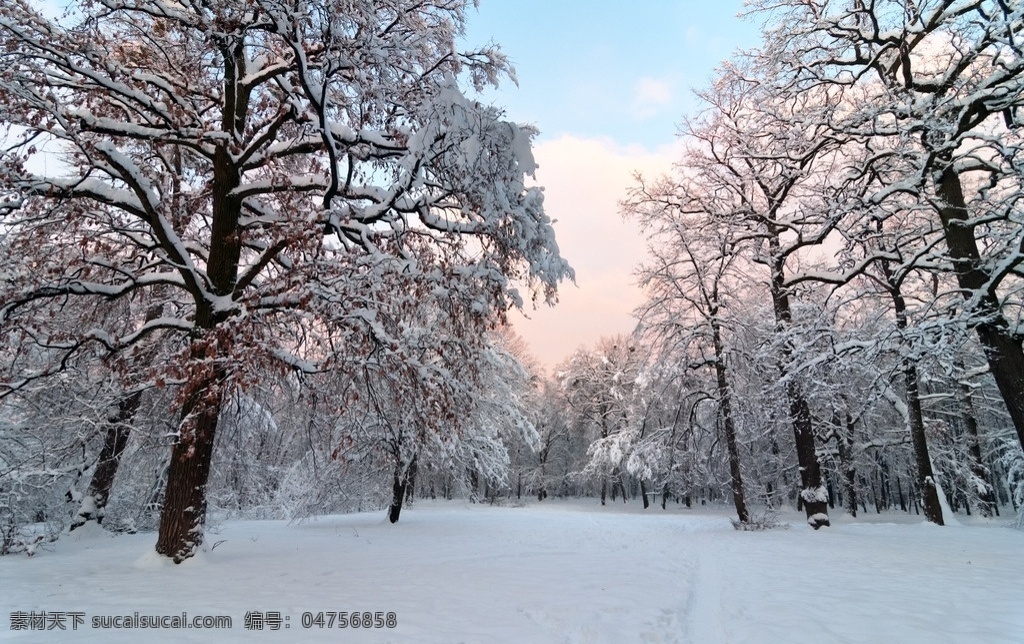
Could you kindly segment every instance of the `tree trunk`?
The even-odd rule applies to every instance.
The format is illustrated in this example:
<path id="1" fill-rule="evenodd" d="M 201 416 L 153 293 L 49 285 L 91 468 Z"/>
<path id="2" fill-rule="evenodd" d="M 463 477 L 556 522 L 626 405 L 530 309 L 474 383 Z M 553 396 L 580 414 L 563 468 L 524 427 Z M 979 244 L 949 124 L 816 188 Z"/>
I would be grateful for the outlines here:
<path id="1" fill-rule="evenodd" d="M 546 442 L 538 455 L 539 461 L 539 470 L 538 474 L 539 484 L 539 488 L 537 493 L 538 501 L 544 500 L 548 495 L 546 488 L 546 468 L 551 448 L 551 442 Z"/>
<path id="2" fill-rule="evenodd" d="M 867 491 L 873 493 L 873 488 L 865 478 L 861 475 L 860 480 L 860 484 L 859 488 L 862 492 L 859 496 L 863 513 L 867 513 L 868 510 L 867 505 L 868 499 L 867 496 L 869 495 L 863 492 Z"/>
<path id="3" fill-rule="evenodd" d="M 937 193 L 943 204 L 938 210 L 958 283 L 964 298 L 974 306 L 974 310 L 966 312 L 981 321 L 975 325 L 975 330 L 985 352 L 991 374 L 995 380 L 1015 428 L 1020 445 L 1024 450 L 1024 349 L 1002 312 L 996 290 L 999 284 L 990 284 L 992 274 L 983 267 L 973 227 L 968 224 L 969 216 L 959 174 L 950 164 L 939 174 Z"/>
<path id="4" fill-rule="evenodd" d="M 228 373 L 221 365 L 196 382 L 183 408 L 179 438 L 172 449 L 164 504 L 161 516 L 156 551 L 179 563 L 192 556 L 202 542 L 207 507 L 206 492 L 219 415 Z M 210 187 L 211 207 L 210 237 L 206 268 L 211 294 L 219 298 L 230 298 L 237 284 L 243 239 L 239 226 L 242 210 L 242 197 L 234 191 L 240 185 L 242 170 L 226 142 L 220 142 L 214 150 Z M 221 125 L 226 132 L 245 132 L 248 100 L 237 93 L 242 86 L 236 82 L 245 71 L 244 43 L 240 39 L 222 49 L 224 68 L 224 101 Z M 226 356 L 218 355 L 218 345 L 215 335 L 217 328 L 230 314 L 218 309 L 206 294 L 194 293 L 196 307 L 194 320 L 196 330 L 207 335 L 208 346 L 195 345 L 192 358 L 199 364 L 214 362 Z"/>
<path id="5" fill-rule="evenodd" d="M 876 461 L 879 465 L 879 494 L 876 502 L 879 512 L 890 509 L 890 505 L 889 500 L 891 496 L 891 489 L 888 463 L 880 453 L 876 453 Z"/>
<path id="6" fill-rule="evenodd" d="M 406 505 L 412 506 L 415 498 L 415 491 L 418 468 L 418 456 L 414 456 L 409 466 L 405 496 Z"/>
<path id="7" fill-rule="evenodd" d="M 475 468 L 474 468 L 469 471 L 470 487 L 470 501 L 474 503 L 478 500 L 479 480 L 479 475 Z"/>
<path id="8" fill-rule="evenodd" d="M 845 431 L 837 431 L 837 444 L 840 468 L 843 476 L 843 502 L 845 511 L 852 517 L 857 517 L 856 472 L 856 466 L 853 460 L 853 451 L 855 424 L 853 419 L 847 410 L 845 426 Z M 834 419 L 837 429 L 839 429 L 839 419 Z"/>
<path id="9" fill-rule="evenodd" d="M 749 523 L 749 515 L 745 502 L 742 474 L 734 421 L 731 406 L 731 391 L 728 383 L 723 344 L 717 320 L 712 317 L 711 326 L 713 343 L 715 354 L 715 367 L 719 404 L 720 416 L 726 440 L 729 459 L 731 482 L 731 487 L 734 505 L 740 523 Z M 717 314 L 717 310 L 711 314 Z"/>
<path id="10" fill-rule="evenodd" d="M 904 383 L 908 416 L 907 420 L 914 450 L 918 482 L 923 494 L 922 502 L 926 519 L 938 525 L 943 525 L 943 518 L 933 475 L 924 426 L 920 395 L 919 378 L 914 358 L 907 353 L 908 347 L 906 336 L 909 325 L 907 306 L 901 291 L 902 279 L 894 274 L 888 261 L 881 261 L 880 267 L 886 281 L 896 320 L 896 326 L 899 336 L 899 345 L 901 366 Z M 901 509 L 906 510 L 900 489 L 900 499 Z M 880 220 L 877 225 L 880 231 L 882 224 Z"/>
<path id="11" fill-rule="evenodd" d="M 141 405 L 142 391 L 136 391 L 119 400 L 117 413 L 109 419 L 103 445 L 98 459 L 98 463 L 79 509 L 71 524 L 69 531 L 73 531 L 92 519 L 101 524 L 123 453 L 126 449 L 131 432 L 131 424 Z M 150 343 L 143 351 L 135 353 L 133 361 L 136 365 L 150 364 L 156 354 L 157 347 L 155 343 Z M 153 304 L 146 309 L 145 322 L 150 322 L 158 318 L 163 312 L 163 304 Z"/>
<path id="12" fill-rule="evenodd" d="M 786 468 L 779 467 L 775 472 L 775 476 L 772 494 L 772 499 L 778 499 L 777 507 L 782 507 L 786 500 L 786 495 L 790 487 Z M 769 429 L 769 447 L 773 462 L 777 464 L 780 462 L 781 449 L 774 429 Z M 776 507 L 774 503 L 769 503 L 772 507 Z"/>
<path id="13" fill-rule="evenodd" d="M 161 514 L 156 551 L 178 563 L 192 556 L 202 543 L 207 507 L 206 489 L 209 477 L 220 411 L 224 398 L 227 373 L 222 367 L 216 367 L 210 372 L 202 375 L 199 381 L 189 385 L 191 389 L 182 410 L 177 441 L 173 445 L 167 471 L 167 483 Z M 196 326 L 211 335 L 219 320 L 208 302 L 197 302 Z M 220 289 L 229 292 L 234 280 L 233 273 L 211 272 L 211 278 Z M 212 349 L 216 352 L 216 340 L 211 346 L 194 345 L 192 358 L 198 362 L 210 362 L 211 356 L 206 353 Z M 211 259 L 217 254 L 211 250 Z"/>
<path id="14" fill-rule="evenodd" d="M 207 506 L 206 491 L 223 393 L 219 377 L 211 377 L 198 387 L 184 409 L 181 434 L 172 449 L 156 547 L 158 553 L 170 557 L 177 563 L 193 556 L 202 542 Z"/>
<path id="15" fill-rule="evenodd" d="M 224 385 L 228 375 L 223 367 L 217 367 L 196 384 L 183 408 L 179 438 L 172 449 L 164 504 L 161 516 L 156 551 L 179 563 L 192 556 L 202 542 L 207 507 L 206 492 L 220 410 L 224 395 Z M 233 192 L 241 183 L 241 172 L 226 145 L 218 145 L 214 152 L 212 181 L 210 187 L 212 202 L 211 234 L 207 263 L 207 272 L 211 292 L 217 297 L 230 297 L 236 285 L 242 242 L 238 224 L 242 211 L 242 198 Z M 223 115 L 225 131 L 243 131 L 247 105 L 242 101 L 235 103 L 236 79 L 240 69 L 244 73 L 242 44 L 238 42 L 224 52 L 225 108 Z M 210 300 L 201 295 L 196 298 L 195 328 L 211 337 L 228 314 L 217 310 Z M 201 364 L 225 357 L 206 353 L 211 350 L 217 354 L 217 340 L 212 336 L 205 347 L 195 346 L 192 358 Z"/>
<path id="16" fill-rule="evenodd" d="M 611 487 L 612 493 L 612 500 L 616 501 L 616 488 L 620 494 L 621 492 L 623 503 L 627 502 L 627 496 L 622 474 L 620 468 L 616 466 L 613 470 L 611 477 L 612 481 Z"/>
<path id="17" fill-rule="evenodd" d="M 795 383 L 791 379 L 786 386 L 795 438 L 801 482 L 800 498 L 803 502 L 808 524 L 815 529 L 829 526 L 830 522 L 827 511 L 827 494 L 823 485 L 820 467 L 816 452 L 815 440 L 808 403 Z"/>
<path id="18" fill-rule="evenodd" d="M 804 507 L 808 524 L 816 530 L 830 524 L 827 505 L 827 494 L 823 484 L 817 453 L 809 405 L 799 386 L 793 378 L 787 378 L 785 388 L 793 430 L 801 483 L 800 499 Z M 788 331 L 792 323 L 792 313 L 788 293 L 785 287 L 784 259 L 779 250 L 779 231 L 772 230 L 768 240 L 771 253 L 776 259 L 772 267 L 771 293 L 776 321 L 776 333 L 782 334 Z M 792 349 L 788 341 L 783 341 L 779 365 L 780 375 L 784 377 L 788 374 L 789 363 L 792 358 Z"/>
<path id="19" fill-rule="evenodd" d="M 874 501 L 876 509 L 876 514 L 881 514 L 884 503 L 884 488 L 885 488 L 883 476 L 880 471 L 878 475 L 879 484 L 877 494 L 876 492 Z"/>
<path id="20" fill-rule="evenodd" d="M 904 358 L 903 372 L 906 386 L 910 428 L 914 449 L 917 473 L 917 480 L 922 492 L 922 503 L 924 514 L 927 520 L 938 525 L 944 525 L 943 516 L 929 456 L 924 428 L 922 410 L 919 392 L 918 377 L 916 366 L 909 358 Z"/>
<path id="21" fill-rule="evenodd" d="M 136 392 L 121 400 L 118 405 L 118 410 L 115 416 L 109 420 L 103 445 L 99 456 L 98 463 L 80 507 L 72 521 L 69 531 L 73 531 L 91 520 L 95 520 L 97 524 L 102 524 L 107 503 L 117 472 L 122 454 L 126 449 L 131 430 L 131 424 L 141 404 L 142 392 Z"/>
<path id="22" fill-rule="evenodd" d="M 991 518 L 996 507 L 994 495 L 994 488 L 991 482 L 988 469 L 985 467 L 982 455 L 976 414 L 973 402 L 973 395 L 970 387 L 967 383 L 959 382 L 961 418 L 967 435 L 968 449 L 971 459 L 971 470 L 976 479 L 978 504 L 977 508 L 980 515 L 986 518 Z"/>
<path id="23" fill-rule="evenodd" d="M 389 521 L 393 524 L 399 521 L 400 515 L 405 497 L 408 483 L 408 472 L 400 462 L 396 464 L 393 479 L 393 494 L 391 503 L 388 514 Z"/>

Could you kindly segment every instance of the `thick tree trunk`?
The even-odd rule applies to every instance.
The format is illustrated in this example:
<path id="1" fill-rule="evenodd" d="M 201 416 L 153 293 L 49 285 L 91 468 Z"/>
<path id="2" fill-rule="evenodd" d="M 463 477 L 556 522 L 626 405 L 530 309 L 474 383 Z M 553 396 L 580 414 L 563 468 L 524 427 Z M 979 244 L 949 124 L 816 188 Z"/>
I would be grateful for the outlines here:
<path id="1" fill-rule="evenodd" d="M 793 378 L 787 378 L 785 388 L 793 430 L 801 483 L 800 497 L 809 525 L 816 530 L 830 525 L 827 503 L 827 493 L 824 487 L 817 455 L 815 439 L 809 405 L 799 386 Z M 792 314 L 788 292 L 785 287 L 784 259 L 779 250 L 779 231 L 772 230 L 768 240 L 771 253 L 776 259 L 772 268 L 771 293 L 776 321 L 776 333 L 787 333 L 792 323 Z M 792 351 L 788 341 L 783 341 L 781 358 L 779 365 L 781 376 L 786 377 L 788 370 L 788 364 L 792 357 Z"/>
<path id="2" fill-rule="evenodd" d="M 158 553 L 170 557 L 177 563 L 193 556 L 202 542 L 207 506 L 206 491 L 223 393 L 220 378 L 212 377 L 198 388 L 186 406 L 182 424 L 182 434 L 172 449 L 156 547 Z"/>
<path id="3" fill-rule="evenodd" d="M 787 383 L 786 390 L 794 432 L 801 482 L 800 498 L 803 502 L 808 524 L 815 529 L 830 526 L 827 504 L 827 493 L 824 487 L 821 474 L 820 464 L 817 457 L 815 441 L 808 403 L 796 384 L 791 380 Z"/>
<path id="4" fill-rule="evenodd" d="M 98 463 L 80 507 L 72 521 L 69 531 L 73 531 L 93 519 L 98 524 L 102 523 L 109 498 L 118 469 L 121 457 L 127 446 L 131 430 L 131 424 L 141 404 L 142 392 L 136 392 L 121 400 L 116 415 L 109 420 L 102 448 L 99 456 Z"/>
<path id="5" fill-rule="evenodd" d="M 222 368 L 215 368 L 198 382 L 189 385 L 191 390 L 182 410 L 178 438 L 173 447 L 167 471 L 167 483 L 161 514 L 156 551 L 179 563 L 195 554 L 202 542 L 207 508 L 206 489 L 209 477 L 220 411 L 224 399 L 227 374 Z M 196 315 L 196 326 L 211 334 L 217 321 L 208 303 L 200 303 Z M 206 353 L 211 347 L 195 346 L 192 358 L 206 362 L 211 357 Z"/>
<path id="6" fill-rule="evenodd" d="M 939 211 L 947 244 L 963 297 L 974 306 L 974 310 L 968 312 L 981 321 L 975 325 L 975 330 L 985 352 L 991 374 L 995 380 L 1015 428 L 1019 442 L 1024 450 L 1024 349 L 1002 312 L 996 292 L 997 284 L 990 284 L 992 274 L 983 267 L 973 227 L 968 224 L 969 216 L 959 174 L 950 166 L 940 173 L 938 183 L 938 196 L 944 202 Z"/>
<path id="7" fill-rule="evenodd" d="M 645 510 L 649 508 L 650 503 L 648 497 L 648 492 L 644 480 L 641 478 L 639 482 L 640 486 L 640 494 L 643 500 L 643 507 Z"/>
<path id="8" fill-rule="evenodd" d="M 156 549 L 158 553 L 171 557 L 177 564 L 193 555 L 202 542 L 207 507 L 206 492 L 224 388 L 228 373 L 218 366 L 201 381 L 191 384 L 194 388 L 183 408 L 181 434 L 173 447 Z M 243 238 L 239 226 L 242 210 L 242 197 L 235 192 L 241 181 L 241 169 L 227 142 L 220 142 L 214 150 L 210 188 L 211 204 L 210 240 L 206 268 L 211 293 L 219 298 L 230 298 L 237 284 Z M 244 43 L 238 39 L 221 50 L 224 73 L 224 99 L 221 125 L 225 132 L 241 133 L 245 131 L 249 96 L 237 93 L 242 86 L 236 82 L 246 71 Z M 195 328 L 206 335 L 207 346 L 195 345 L 193 357 L 200 364 L 219 359 L 215 330 L 230 314 L 218 309 L 205 294 L 195 293 Z"/>

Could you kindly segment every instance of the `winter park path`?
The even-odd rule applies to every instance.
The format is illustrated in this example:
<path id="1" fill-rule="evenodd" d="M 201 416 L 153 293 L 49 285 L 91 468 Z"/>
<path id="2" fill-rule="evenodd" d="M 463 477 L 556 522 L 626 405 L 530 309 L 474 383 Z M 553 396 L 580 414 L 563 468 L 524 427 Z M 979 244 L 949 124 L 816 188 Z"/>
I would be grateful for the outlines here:
<path id="1" fill-rule="evenodd" d="M 221 545 L 178 567 L 152 557 L 153 534 L 67 537 L 32 558 L 0 557 L 0 641 L 25 642 L 467 642 L 591 643 L 598 642 L 1024 642 L 1024 533 L 993 525 L 937 528 L 906 517 L 838 519 L 832 529 L 813 532 L 793 516 L 791 529 L 754 533 L 734 532 L 724 511 L 640 509 L 636 503 L 601 506 L 592 501 L 532 503 L 523 508 L 420 501 L 391 526 L 381 513 L 336 516 L 296 523 L 277 521 L 227 521 L 207 541 Z M 74 633 L 9 629 L 11 611 L 81 611 L 87 615 L 176 614 L 232 616 L 232 628 L 219 630 L 102 630 L 85 627 Z M 334 611 L 394 611 L 397 628 L 345 629 L 303 626 L 303 614 Z M 274 611 L 290 618 L 282 632 L 257 632 L 244 626 L 245 613 Z"/>

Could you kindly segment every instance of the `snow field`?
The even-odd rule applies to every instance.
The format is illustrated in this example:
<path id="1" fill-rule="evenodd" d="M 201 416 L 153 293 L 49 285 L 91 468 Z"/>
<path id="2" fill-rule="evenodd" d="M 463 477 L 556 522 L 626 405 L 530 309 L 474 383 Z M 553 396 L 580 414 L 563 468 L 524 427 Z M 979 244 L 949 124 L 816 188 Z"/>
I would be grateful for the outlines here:
<path id="1" fill-rule="evenodd" d="M 786 516 L 791 529 L 762 532 L 735 532 L 725 510 L 641 509 L 636 503 L 603 507 L 589 500 L 504 507 L 420 501 L 394 526 L 385 521 L 383 512 L 335 516 L 291 524 L 281 521 L 228 521 L 208 534 L 206 552 L 178 567 L 152 555 L 155 534 L 109 536 L 101 532 L 67 537 L 33 557 L 0 557 L 0 641 L 25 642 L 534 642 L 1024 642 L 1024 534 L 992 523 L 940 528 L 901 517 L 833 518 L 833 527 L 814 532 L 795 514 Z M 89 628 L 93 615 L 178 615 L 184 610 L 193 615 L 230 615 L 234 624 L 227 630 L 105 630 Z M 302 628 L 303 611 L 394 611 L 398 617 L 397 629 Z M 11 611 L 83 611 L 87 622 L 75 632 L 10 630 Z M 244 629 L 246 611 L 280 611 L 290 628 L 277 631 Z"/>

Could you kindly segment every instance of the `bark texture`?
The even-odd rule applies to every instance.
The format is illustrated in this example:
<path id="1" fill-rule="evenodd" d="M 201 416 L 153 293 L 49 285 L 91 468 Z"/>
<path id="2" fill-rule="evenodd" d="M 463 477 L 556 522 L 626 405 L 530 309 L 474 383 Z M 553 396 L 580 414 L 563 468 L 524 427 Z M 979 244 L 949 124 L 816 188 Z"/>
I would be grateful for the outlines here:
<path id="1" fill-rule="evenodd" d="M 158 553 L 173 559 L 177 564 L 194 555 L 202 542 L 207 508 L 206 486 L 208 482 L 221 401 L 218 382 L 214 380 L 207 383 L 216 389 L 212 396 L 205 396 L 203 392 L 195 392 L 203 400 L 186 405 L 185 432 L 173 446 L 168 471 L 167 482 L 156 547 Z M 194 413 L 194 418 L 188 419 L 188 412 Z"/>
<path id="2" fill-rule="evenodd" d="M 973 228 L 969 224 L 969 217 L 960 177 L 953 167 L 948 167 L 939 173 L 938 194 L 941 201 L 939 212 L 947 245 L 962 294 L 976 320 L 975 331 L 984 350 L 991 374 L 995 380 L 1015 428 L 1020 444 L 1024 449 L 1024 349 L 1002 312 L 996 291 L 997 281 L 983 266 Z"/>

